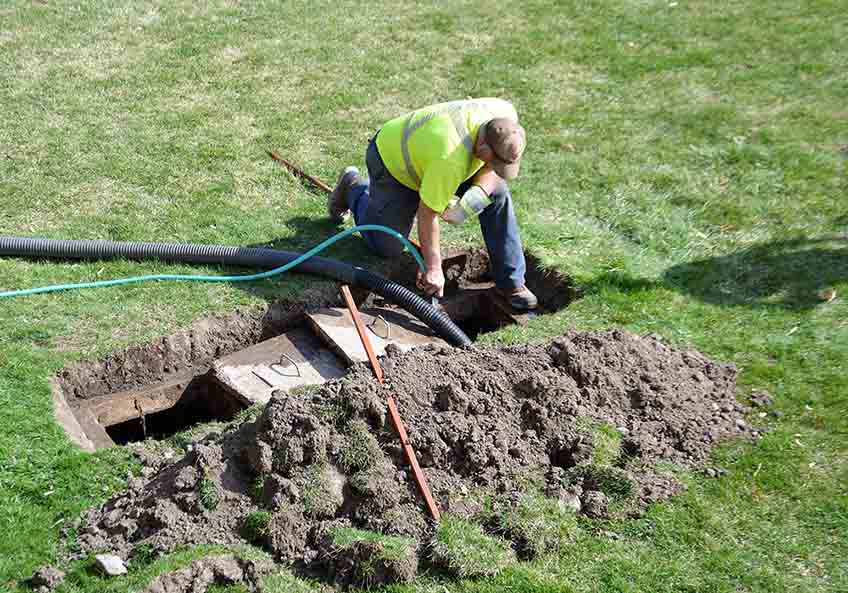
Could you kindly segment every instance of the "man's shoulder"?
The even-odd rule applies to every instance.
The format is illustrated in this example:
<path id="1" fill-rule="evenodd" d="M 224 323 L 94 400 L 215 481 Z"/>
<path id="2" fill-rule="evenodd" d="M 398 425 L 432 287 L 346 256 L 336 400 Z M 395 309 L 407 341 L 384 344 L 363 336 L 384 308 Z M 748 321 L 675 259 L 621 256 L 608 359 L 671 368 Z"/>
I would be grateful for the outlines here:
<path id="1" fill-rule="evenodd" d="M 468 111 L 472 118 L 482 121 L 494 118 L 505 118 L 518 121 L 518 116 L 517 111 L 512 103 L 504 99 L 492 97 L 472 99 L 467 101 Z"/>
<path id="2" fill-rule="evenodd" d="M 471 103 L 481 104 L 491 109 L 511 110 L 515 111 L 514 105 L 509 101 L 505 99 L 494 97 L 483 97 L 485 98 L 469 99 Z"/>
<path id="3" fill-rule="evenodd" d="M 494 97 L 484 97 L 476 98 L 468 97 L 468 98 L 433 104 L 416 110 L 417 112 L 435 114 L 448 113 L 462 109 L 484 109 L 492 111 L 510 111 L 515 112 L 515 108 L 511 102 L 505 99 Z"/>

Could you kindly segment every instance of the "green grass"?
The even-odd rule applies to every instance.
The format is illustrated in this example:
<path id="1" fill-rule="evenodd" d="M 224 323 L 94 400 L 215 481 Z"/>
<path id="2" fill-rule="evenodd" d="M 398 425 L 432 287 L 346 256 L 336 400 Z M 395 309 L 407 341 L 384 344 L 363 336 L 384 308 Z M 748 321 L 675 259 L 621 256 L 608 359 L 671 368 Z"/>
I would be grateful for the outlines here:
<path id="1" fill-rule="evenodd" d="M 302 477 L 301 500 L 305 513 L 309 516 L 320 518 L 332 518 L 342 503 L 343 499 L 342 491 L 343 485 L 338 482 L 344 478 L 333 466 L 325 462 L 319 462 L 304 468 Z"/>
<path id="2" fill-rule="evenodd" d="M 581 481 L 585 490 L 596 490 L 605 494 L 611 501 L 622 502 L 636 493 L 636 485 L 633 479 L 625 470 L 607 465 L 587 464 L 589 465 L 580 465 L 567 470 L 565 478 L 575 483 Z"/>
<path id="3" fill-rule="evenodd" d="M 848 589 L 848 397 L 848 263 L 846 22 L 843 3 L 835 0 L 717 1 L 534 0 L 493 6 L 489 3 L 308 3 L 36 3 L 0 0 L 0 235 L 272 245 L 301 251 L 334 231 L 322 218 L 323 200 L 269 160 L 263 150 L 273 147 L 329 182 L 345 164 L 361 164 L 365 143 L 380 123 L 410 108 L 457 97 L 497 95 L 513 100 L 528 131 L 528 150 L 520 179 L 511 186 L 524 242 L 543 262 L 571 276 L 586 296 L 562 312 L 486 336 L 491 343 L 542 340 L 571 329 L 620 327 L 700 350 L 739 367 L 741 390 L 766 389 L 784 417 L 750 419 L 771 429 L 756 443 L 729 443 L 713 457 L 729 473 L 719 481 L 686 474 L 687 492 L 635 521 L 610 522 L 601 533 L 585 529 L 555 557 L 515 565 L 494 578 L 465 582 L 425 579 L 397 590 L 530 591 L 842 591 Z M 135 462 L 122 450 L 86 455 L 73 448 L 53 420 L 48 377 L 68 365 L 171 333 L 199 318 L 302 293 L 318 281 L 291 274 L 273 281 L 240 285 L 160 283 L 2 301 L 0 317 L 0 529 L 13 535 L 0 542 L 0 589 L 16 590 L 20 579 L 61 554 L 60 529 L 123 485 Z M 219 269 L 148 263 L 43 262 L 0 258 L 0 290 L 161 272 L 218 273 Z M 111 591 L 139 590 L 171 560 L 150 563 L 131 579 L 108 583 Z M 360 240 L 333 246 L 328 255 L 373 264 Z M 444 232 L 451 244 L 482 243 L 474 225 Z M 102 580 L 79 573 L 65 591 L 104 591 Z M 831 303 L 819 297 L 825 289 L 837 290 Z"/>
<path id="4" fill-rule="evenodd" d="M 559 501 L 535 492 L 526 492 L 514 507 L 502 510 L 496 517 L 498 527 L 510 540 L 519 545 L 519 552 L 529 558 L 533 558 L 546 554 L 560 551 L 573 541 L 578 525 L 576 514 L 572 509 L 566 507 Z"/>
<path id="5" fill-rule="evenodd" d="M 621 447 L 622 435 L 615 427 L 607 423 L 601 422 L 584 422 L 580 428 L 591 436 L 593 445 L 592 456 L 591 463 L 597 466 L 611 466 L 621 457 Z"/>
<path id="6" fill-rule="evenodd" d="M 220 495 L 217 487 L 213 479 L 206 472 L 198 484 L 198 496 L 201 504 L 206 510 L 213 511 L 216 509 L 220 501 Z"/>
<path id="7" fill-rule="evenodd" d="M 430 550 L 434 563 L 461 578 L 478 578 L 496 575 L 515 561 L 515 556 L 509 542 L 486 533 L 480 525 L 446 513 L 440 520 Z"/>
<path id="8" fill-rule="evenodd" d="M 278 572 L 270 575 L 261 580 L 261 584 L 263 593 L 309 593 L 328 592 L 334 590 L 328 586 L 302 580 L 296 577 L 287 570 L 281 570 Z"/>
<path id="9" fill-rule="evenodd" d="M 367 470 L 375 464 L 382 460 L 384 456 L 376 439 L 372 434 L 369 425 L 360 419 L 347 424 L 345 433 L 347 438 L 339 455 L 341 467 L 348 473 Z"/>
<path id="10" fill-rule="evenodd" d="M 414 543 L 411 539 L 395 536 L 390 536 L 366 530 L 350 527 L 341 527 L 334 530 L 331 534 L 333 547 L 338 551 L 348 548 L 357 542 L 364 542 L 376 545 L 379 550 L 377 557 L 388 562 L 396 562 L 408 556 Z"/>
<path id="11" fill-rule="evenodd" d="M 269 511 L 254 511 L 247 516 L 244 522 L 242 529 L 243 536 L 250 542 L 260 544 L 267 534 L 267 530 L 272 516 Z"/>
<path id="12" fill-rule="evenodd" d="M 329 533 L 329 544 L 324 551 L 326 564 L 339 563 L 335 568 L 337 578 L 362 586 L 369 589 L 385 583 L 388 575 L 388 582 L 405 582 L 411 580 L 416 574 L 418 563 L 416 542 L 409 538 L 388 535 L 352 527 L 337 527 Z"/>

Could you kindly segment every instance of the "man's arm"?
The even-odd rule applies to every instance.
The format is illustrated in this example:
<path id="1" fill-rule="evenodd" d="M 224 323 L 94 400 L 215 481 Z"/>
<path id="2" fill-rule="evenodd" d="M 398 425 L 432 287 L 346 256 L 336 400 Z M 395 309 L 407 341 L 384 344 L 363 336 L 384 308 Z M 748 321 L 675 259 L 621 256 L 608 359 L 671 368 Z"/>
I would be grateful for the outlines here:
<path id="1" fill-rule="evenodd" d="M 472 181 L 474 185 L 478 185 L 485 191 L 487 195 L 491 196 L 502 181 L 502 180 L 492 168 L 487 163 L 475 174 Z"/>
<path id="2" fill-rule="evenodd" d="M 417 284 L 419 289 L 430 295 L 443 296 L 445 280 L 442 270 L 442 263 L 440 249 L 440 239 L 439 214 L 426 205 L 422 199 L 419 205 L 417 214 L 418 226 L 418 235 L 421 245 L 422 254 L 427 270 L 426 274 L 419 273 Z"/>
<path id="3" fill-rule="evenodd" d="M 443 220 L 451 224 L 459 225 L 480 214 L 486 207 L 492 203 L 491 196 L 497 191 L 499 186 L 503 181 L 497 173 L 486 164 L 471 179 L 472 184 L 461 197 L 440 215 Z"/>
<path id="4" fill-rule="evenodd" d="M 443 159 L 430 165 L 423 175 L 419 194 L 421 198 L 417 214 L 419 239 L 422 245 L 422 254 L 428 271 L 424 274 L 419 274 L 418 287 L 428 294 L 434 294 L 440 297 L 444 294 L 444 278 L 441 266 L 439 216 L 448 205 L 450 200 L 463 178 L 464 163 L 447 159 Z"/>

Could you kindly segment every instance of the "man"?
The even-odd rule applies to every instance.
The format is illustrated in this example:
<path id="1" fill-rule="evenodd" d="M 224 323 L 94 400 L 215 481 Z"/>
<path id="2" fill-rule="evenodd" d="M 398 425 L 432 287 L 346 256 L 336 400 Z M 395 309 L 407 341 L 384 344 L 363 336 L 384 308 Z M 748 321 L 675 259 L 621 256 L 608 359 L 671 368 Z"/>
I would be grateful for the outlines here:
<path id="1" fill-rule="evenodd" d="M 416 216 L 422 254 L 427 271 L 418 275 L 418 288 L 428 295 L 443 296 L 445 279 L 442 271 L 439 220 L 459 224 L 478 215 L 489 256 L 497 291 L 517 310 L 536 309 L 538 299 L 525 286 L 525 261 L 507 180 L 517 176 L 526 139 L 514 108 L 508 101 L 488 98 L 442 103 L 414 111 L 387 122 L 369 143 L 366 154 L 369 179 L 363 179 L 355 167 L 345 168 L 328 200 L 328 210 L 331 220 L 340 224 L 350 209 L 357 224 L 382 224 L 408 236 Z M 384 257 L 396 257 L 404 250 L 401 242 L 385 233 L 365 232 L 365 238 L 372 250 Z"/>

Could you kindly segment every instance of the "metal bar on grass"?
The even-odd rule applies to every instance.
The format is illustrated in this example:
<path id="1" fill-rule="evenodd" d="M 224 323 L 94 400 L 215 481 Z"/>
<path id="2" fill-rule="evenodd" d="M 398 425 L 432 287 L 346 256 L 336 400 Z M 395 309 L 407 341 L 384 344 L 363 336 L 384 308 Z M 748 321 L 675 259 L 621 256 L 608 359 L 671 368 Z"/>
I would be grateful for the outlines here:
<path id="1" fill-rule="evenodd" d="M 332 193 L 333 189 L 323 181 L 307 173 L 295 165 L 290 161 L 282 157 L 273 151 L 269 150 L 267 152 L 269 156 L 297 176 L 308 181 L 316 188 L 327 193 Z M 407 239 L 421 252 L 421 247 L 420 243 L 411 238 Z"/>
<path id="2" fill-rule="evenodd" d="M 321 180 L 307 173 L 289 161 L 283 158 L 273 151 L 269 150 L 267 152 L 271 158 L 285 167 L 297 176 L 302 178 L 308 181 L 318 189 L 323 191 L 326 193 L 330 193 L 333 191 L 331 187 Z"/>

